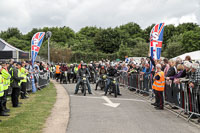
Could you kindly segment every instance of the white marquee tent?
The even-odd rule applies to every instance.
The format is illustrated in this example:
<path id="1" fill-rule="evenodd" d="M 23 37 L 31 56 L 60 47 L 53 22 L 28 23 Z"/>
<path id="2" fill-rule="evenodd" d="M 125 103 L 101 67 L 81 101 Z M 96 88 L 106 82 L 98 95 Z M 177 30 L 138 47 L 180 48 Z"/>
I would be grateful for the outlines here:
<path id="1" fill-rule="evenodd" d="M 178 56 L 172 59 L 174 59 L 174 60 L 179 57 L 183 60 L 184 60 L 186 56 L 189 56 L 193 59 L 191 60 L 196 60 L 200 61 L 200 50 L 196 51 L 195 51 L 183 54 Z"/>
<path id="2" fill-rule="evenodd" d="M 8 59 L 13 58 L 18 60 L 19 59 L 28 59 L 29 57 L 29 52 L 25 52 L 13 46 L 2 39 L 0 37 L 0 59 Z"/>

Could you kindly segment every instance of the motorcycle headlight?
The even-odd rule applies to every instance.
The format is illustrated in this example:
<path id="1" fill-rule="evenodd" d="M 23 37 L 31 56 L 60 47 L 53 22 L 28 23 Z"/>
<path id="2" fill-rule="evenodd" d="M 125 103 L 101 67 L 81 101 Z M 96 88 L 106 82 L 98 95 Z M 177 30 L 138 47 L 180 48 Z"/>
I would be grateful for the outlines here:
<path id="1" fill-rule="evenodd" d="M 86 78 L 83 78 L 83 80 L 86 80 Z"/>
<path id="2" fill-rule="evenodd" d="M 103 79 L 106 79 L 106 75 L 105 76 L 104 74 Z"/>
<path id="3" fill-rule="evenodd" d="M 113 83 L 115 84 L 116 82 L 114 79 Z"/>

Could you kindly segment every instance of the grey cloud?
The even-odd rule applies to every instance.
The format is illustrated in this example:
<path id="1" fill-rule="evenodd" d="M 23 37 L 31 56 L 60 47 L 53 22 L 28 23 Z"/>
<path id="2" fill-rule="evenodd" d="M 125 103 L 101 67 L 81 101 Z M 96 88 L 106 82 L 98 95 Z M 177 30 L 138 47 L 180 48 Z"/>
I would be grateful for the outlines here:
<path id="1" fill-rule="evenodd" d="M 184 20 L 184 22 L 196 21 L 200 25 L 200 4 L 199 0 L 113 0 L 55 0 L 1 0 L 0 3 L 0 30 L 4 30 L 10 27 L 17 27 L 24 33 L 28 32 L 33 28 L 48 26 L 68 26 L 77 31 L 81 28 L 85 26 L 109 27 L 113 27 L 130 22 L 135 22 L 139 24 L 142 28 L 145 28 L 153 23 L 157 23 L 165 21 L 168 23 L 177 24 Z M 191 20 L 190 18 L 195 18 Z"/>

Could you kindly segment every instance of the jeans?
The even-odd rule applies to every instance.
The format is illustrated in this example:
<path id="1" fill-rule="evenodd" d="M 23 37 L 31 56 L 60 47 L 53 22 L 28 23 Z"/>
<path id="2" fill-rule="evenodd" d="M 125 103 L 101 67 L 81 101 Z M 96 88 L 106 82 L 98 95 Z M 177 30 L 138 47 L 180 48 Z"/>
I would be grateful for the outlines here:
<path id="1" fill-rule="evenodd" d="M 111 79 L 108 78 L 106 84 L 105 93 L 106 95 L 109 87 L 110 87 L 111 83 Z M 116 82 L 117 92 L 119 95 L 120 93 L 119 86 L 118 82 Z"/>
<path id="2" fill-rule="evenodd" d="M 105 80 L 100 77 L 97 81 L 96 84 L 96 90 L 98 86 L 101 81 L 103 81 Z M 105 91 L 105 88 L 104 89 Z"/>
<path id="3" fill-rule="evenodd" d="M 149 90 L 149 78 L 150 77 L 146 76 L 144 78 L 144 88 L 147 90 L 145 90 L 148 94 Z"/>
<path id="4" fill-rule="evenodd" d="M 82 81 L 81 78 L 79 78 L 77 84 L 76 83 L 75 93 L 78 93 L 79 87 Z M 88 92 L 91 93 L 91 89 L 88 78 L 86 79 L 88 90 Z"/>

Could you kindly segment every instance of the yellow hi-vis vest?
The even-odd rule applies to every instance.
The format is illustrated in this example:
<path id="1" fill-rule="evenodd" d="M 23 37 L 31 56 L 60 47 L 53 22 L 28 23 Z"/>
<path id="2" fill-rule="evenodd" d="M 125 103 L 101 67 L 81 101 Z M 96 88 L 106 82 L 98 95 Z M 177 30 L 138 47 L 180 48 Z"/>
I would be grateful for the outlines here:
<path id="1" fill-rule="evenodd" d="M 18 68 L 18 77 L 22 77 L 22 74 L 20 70 Z M 21 86 L 22 80 L 19 80 L 21 81 L 17 84 L 20 86 Z"/>
<path id="2" fill-rule="evenodd" d="M 0 76 L 0 96 L 1 98 L 4 94 L 3 81 L 3 79 L 1 75 Z"/>
<path id="3" fill-rule="evenodd" d="M 78 71 L 78 67 L 75 67 L 74 70 L 75 73 L 79 72 Z"/>
<path id="4" fill-rule="evenodd" d="M 2 74 L 3 82 L 3 86 L 4 90 L 7 90 L 9 86 L 11 76 L 4 68 L 1 72 Z"/>
<path id="5" fill-rule="evenodd" d="M 22 66 L 20 71 L 21 73 L 21 77 L 24 77 L 24 79 L 20 81 L 23 82 L 27 82 L 27 76 L 26 69 L 23 67 Z"/>
<path id="6" fill-rule="evenodd" d="M 165 84 L 165 80 L 164 73 L 163 71 L 156 73 L 155 78 L 158 74 L 160 77 L 160 79 L 158 80 L 154 80 L 154 82 L 152 86 L 152 88 L 156 90 L 157 91 L 164 91 Z"/>

